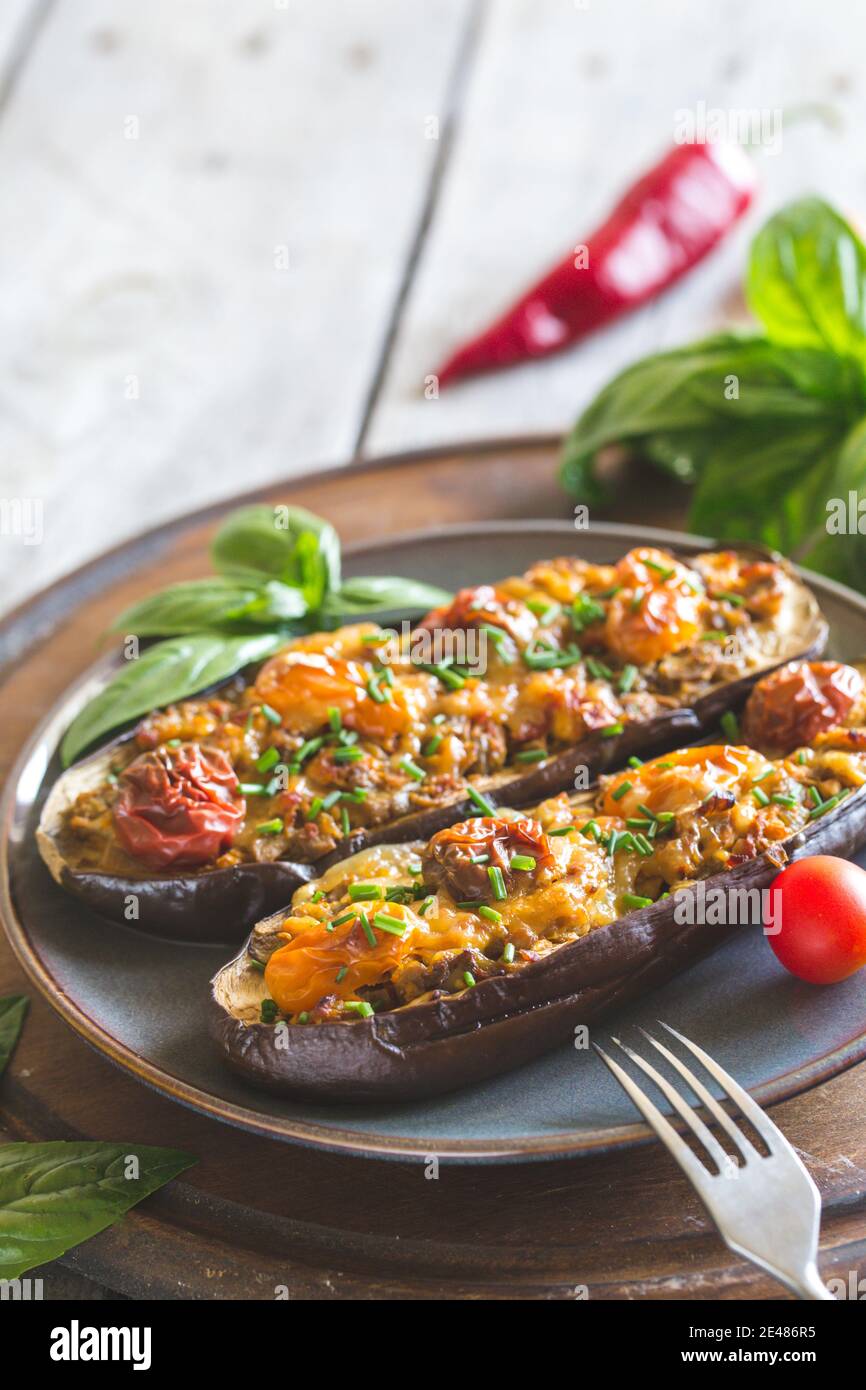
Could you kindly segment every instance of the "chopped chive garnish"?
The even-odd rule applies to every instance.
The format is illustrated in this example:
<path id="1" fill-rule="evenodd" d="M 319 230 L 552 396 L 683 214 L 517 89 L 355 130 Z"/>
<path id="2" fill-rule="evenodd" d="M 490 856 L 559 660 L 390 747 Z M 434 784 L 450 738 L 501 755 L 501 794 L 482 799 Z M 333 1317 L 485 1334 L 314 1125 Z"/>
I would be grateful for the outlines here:
<path id="1" fill-rule="evenodd" d="M 506 963 L 511 963 L 514 961 L 515 949 L 513 942 L 507 942 L 504 947 L 501 958 Z"/>
<path id="2" fill-rule="evenodd" d="M 565 648 L 558 648 L 546 643 L 534 642 L 524 650 L 522 657 L 524 664 L 531 670 L 541 671 L 564 668 L 575 664 L 581 660 L 581 651 L 574 643 Z"/>
<path id="3" fill-rule="evenodd" d="M 426 774 L 409 756 L 405 756 L 399 763 L 400 768 L 412 779 L 419 782 L 425 780 Z"/>
<path id="4" fill-rule="evenodd" d="M 463 971 L 463 979 L 465 986 L 470 988 L 476 985 L 476 981 L 474 975 L 469 970 Z"/>
<path id="5" fill-rule="evenodd" d="M 267 795 L 267 788 L 264 784 L 258 783 L 240 783 L 238 786 L 238 793 L 244 795 Z"/>
<path id="6" fill-rule="evenodd" d="M 322 801 L 322 810 L 330 810 L 337 802 L 341 800 L 342 792 L 337 790 L 327 794 Z"/>
<path id="7" fill-rule="evenodd" d="M 773 803 L 790 807 L 796 806 L 798 803 L 796 796 L 788 794 L 774 794 L 771 799 Z"/>
<path id="8" fill-rule="evenodd" d="M 618 801 L 628 794 L 632 789 L 633 784 L 629 780 L 625 780 L 615 791 L 612 792 L 612 799 Z"/>
<path id="9" fill-rule="evenodd" d="M 597 841 L 601 838 L 601 831 L 595 819 L 590 819 L 581 829 L 580 833 L 586 835 L 588 834 Z"/>
<path id="10" fill-rule="evenodd" d="M 534 857 L 527 855 L 517 854 L 512 856 L 510 863 L 510 868 L 514 870 L 523 871 L 530 871 L 535 869 L 537 861 Z"/>
<path id="11" fill-rule="evenodd" d="M 484 864 L 489 862 L 490 854 L 483 853 L 476 855 L 470 855 L 470 861 L 474 864 Z"/>
<path id="12" fill-rule="evenodd" d="M 528 749 L 518 752 L 515 756 L 515 762 L 528 764 L 538 762 L 545 759 L 548 755 L 546 749 Z"/>
<path id="13" fill-rule="evenodd" d="M 851 788 L 847 788 L 822 802 L 809 813 L 809 819 L 815 819 L 834 808 L 843 799 L 851 792 Z"/>
<path id="14" fill-rule="evenodd" d="M 446 720 L 447 716 L 443 713 L 440 712 L 433 716 L 431 723 L 437 726 L 443 724 Z"/>
<path id="15" fill-rule="evenodd" d="M 366 1018 L 371 1017 L 374 1012 L 373 1008 L 367 1001 L 353 1000 L 347 1000 L 343 1002 L 343 1010 L 356 1013 L 361 1017 Z"/>
<path id="16" fill-rule="evenodd" d="M 361 642 L 366 645 L 382 645 L 387 639 L 387 634 L 381 631 L 375 633 L 362 635 Z"/>
<path id="17" fill-rule="evenodd" d="M 181 738 L 172 738 L 167 741 L 166 746 L 173 749 L 177 748 L 181 746 Z"/>
<path id="18" fill-rule="evenodd" d="M 443 739 L 443 734 L 436 734 L 422 747 L 422 755 L 426 757 L 431 757 L 435 755 L 442 743 Z"/>
<path id="19" fill-rule="evenodd" d="M 314 820 L 322 810 L 324 806 L 324 799 L 316 795 L 310 803 L 305 818 L 308 822 Z"/>
<path id="20" fill-rule="evenodd" d="M 670 761 L 660 761 L 656 763 L 656 768 L 666 770 L 671 768 L 675 765 Z"/>
<path id="21" fill-rule="evenodd" d="M 636 832 L 633 837 L 636 846 L 640 854 L 645 857 L 650 856 L 653 852 L 653 847 L 642 833 Z"/>
<path id="22" fill-rule="evenodd" d="M 425 898 L 419 905 L 417 909 L 418 913 L 423 917 L 425 915 L 433 901 L 433 896 L 431 895 Z"/>
<path id="23" fill-rule="evenodd" d="M 651 820 L 656 819 L 656 814 L 644 803 L 639 803 L 638 806 L 639 811 L 645 816 Z"/>
<path id="24" fill-rule="evenodd" d="M 256 830 L 259 835 L 275 835 L 280 834 L 284 829 L 282 818 L 275 818 L 257 825 Z"/>
<path id="25" fill-rule="evenodd" d="M 312 903 L 317 903 L 323 900 L 325 896 L 324 890 L 318 889 L 311 895 L 309 901 Z"/>
<path id="26" fill-rule="evenodd" d="M 364 788 L 355 788 L 351 790 L 342 791 L 342 800 L 355 803 L 363 803 L 366 799 L 368 795 L 368 789 Z"/>
<path id="27" fill-rule="evenodd" d="M 585 593 L 581 593 L 574 600 L 572 606 L 572 623 L 576 631 L 580 632 L 587 626 L 604 619 L 605 611 L 602 605 Z"/>
<path id="28" fill-rule="evenodd" d="M 328 707 L 328 718 L 331 729 L 335 732 L 339 732 L 342 727 L 342 718 L 340 710 L 336 707 Z"/>
<path id="29" fill-rule="evenodd" d="M 808 793 L 814 806 L 817 807 L 822 804 L 822 798 L 816 786 L 810 785 Z"/>
<path id="30" fill-rule="evenodd" d="M 498 924 L 502 922 L 502 914 L 496 910 L 482 903 L 477 909 L 479 915 L 492 922 Z"/>
<path id="31" fill-rule="evenodd" d="M 607 738 L 621 735 L 624 731 L 622 723 L 616 723 L 601 729 L 601 736 Z"/>
<path id="32" fill-rule="evenodd" d="M 300 1024 L 306 1024 L 309 1019 L 309 1013 L 306 1011 L 304 1011 L 297 1016 L 296 1022 Z"/>
<path id="33" fill-rule="evenodd" d="M 277 725 L 282 724 L 281 715 L 269 704 L 263 703 L 260 707 L 262 715 L 271 723 Z"/>
<path id="34" fill-rule="evenodd" d="M 272 746 L 263 752 L 256 762 L 256 766 L 257 770 L 263 773 L 268 772 L 279 760 L 279 753 L 276 747 Z"/>
<path id="35" fill-rule="evenodd" d="M 498 901 L 504 901 L 507 897 L 507 893 L 501 869 L 496 866 L 491 865 L 487 870 L 488 877 L 492 888 L 494 899 Z"/>
<path id="36" fill-rule="evenodd" d="M 340 818 L 341 828 L 343 835 L 349 835 L 351 831 L 351 823 L 348 810 L 345 806 L 342 806 L 340 812 Z"/>
<path id="37" fill-rule="evenodd" d="M 627 664 L 620 674 L 618 682 L 618 689 L 620 693 L 626 693 L 630 691 L 638 675 L 637 667 L 631 664 Z"/>
<path id="38" fill-rule="evenodd" d="M 657 820 L 664 825 L 668 824 L 674 820 L 675 816 L 674 812 L 667 811 L 658 813 Z"/>
<path id="39" fill-rule="evenodd" d="M 554 601 L 544 607 L 540 614 L 538 614 L 540 626 L 545 627 L 550 625 L 562 612 L 562 605 Z"/>
<path id="40" fill-rule="evenodd" d="M 727 641 L 730 634 L 726 631 L 709 631 L 701 634 L 701 640 L 706 642 L 710 641 L 714 642 L 723 643 Z"/>
<path id="41" fill-rule="evenodd" d="M 753 780 L 753 785 L 761 782 L 767 778 L 774 770 L 773 765 L 767 765 Z"/>
<path id="42" fill-rule="evenodd" d="M 260 1018 L 263 1023 L 274 1023 L 277 1012 L 277 1005 L 273 999 L 267 998 L 261 1001 L 260 1014 Z"/>
<path id="43" fill-rule="evenodd" d="M 622 894 L 622 901 L 623 905 L 631 909 L 638 909 L 650 906 L 654 902 L 651 898 L 629 893 Z"/>
<path id="44" fill-rule="evenodd" d="M 797 762 L 801 765 L 805 765 L 807 760 L 806 756 L 805 751 L 801 750 L 798 755 Z"/>
<path id="45" fill-rule="evenodd" d="M 257 959 L 253 958 L 248 958 L 248 964 L 251 969 L 258 973 L 264 973 L 266 967 L 264 963 Z"/>
<path id="46" fill-rule="evenodd" d="M 645 591 L 643 587 L 638 587 L 635 591 L 630 605 L 631 611 L 635 612 L 639 609 L 643 600 Z"/>
<path id="47" fill-rule="evenodd" d="M 736 715 L 731 711 L 726 711 L 722 716 L 720 722 L 721 728 L 725 735 L 732 742 L 736 742 L 739 737 L 739 722 Z"/>
<path id="48" fill-rule="evenodd" d="M 770 799 L 760 786 L 754 786 L 752 789 L 752 793 L 756 801 L 762 806 L 770 805 Z"/>
<path id="49" fill-rule="evenodd" d="M 359 761 L 363 758 L 363 750 L 353 745 L 336 748 L 331 755 L 333 762 L 338 763 L 347 763 Z"/>
<path id="50" fill-rule="evenodd" d="M 742 607 L 745 601 L 742 597 L 733 593 L 726 591 L 720 591 L 711 597 L 717 600 L 725 601 L 737 607 Z"/>
<path id="51" fill-rule="evenodd" d="M 334 928 L 343 925 L 357 917 L 357 911 L 353 908 L 342 913 L 332 920 L 331 926 Z"/>
<path id="52" fill-rule="evenodd" d="M 390 666 L 385 666 L 383 670 L 377 674 L 380 680 L 384 680 L 387 687 L 394 687 L 394 676 L 393 671 Z"/>
<path id="53" fill-rule="evenodd" d="M 610 668 L 593 657 L 587 657 L 585 665 L 594 679 L 601 679 L 610 680 L 613 674 Z"/>
<path id="54" fill-rule="evenodd" d="M 638 768 L 644 765 L 644 761 L 636 755 L 632 755 L 628 760 L 628 766 L 634 769 Z"/>
<path id="55" fill-rule="evenodd" d="M 294 755 L 295 762 L 303 763 L 310 756 L 320 750 L 324 743 L 324 737 L 319 736 L 305 741 Z"/>
<path id="56" fill-rule="evenodd" d="M 379 899 L 385 898 L 385 891 L 379 884 L 360 883 L 349 885 L 348 891 L 348 895 L 351 901 L 361 901 Z"/>
<path id="57" fill-rule="evenodd" d="M 548 836 L 555 837 L 565 836 L 576 828 L 573 824 L 571 824 L 553 829 L 548 832 Z"/>
<path id="58" fill-rule="evenodd" d="M 626 818 L 626 825 L 630 828 L 641 830 L 647 830 L 657 822 L 647 817 Z"/>
<path id="59" fill-rule="evenodd" d="M 470 783 L 466 783 L 466 789 L 467 795 L 471 802 L 485 815 L 491 817 L 495 817 L 496 813 L 495 809 L 488 799 Z"/>
<path id="60" fill-rule="evenodd" d="M 373 925 L 386 933 L 401 937 L 405 934 L 407 925 L 405 921 L 383 912 L 377 912 L 373 919 Z"/>
<path id="61" fill-rule="evenodd" d="M 435 676 L 450 689 L 460 689 L 465 683 L 465 678 L 454 672 L 444 662 L 439 664 L 417 663 L 419 669 Z"/>
<path id="62" fill-rule="evenodd" d="M 608 853 L 609 857 L 613 857 L 616 851 L 617 845 L 621 837 L 621 832 L 614 830 L 612 830 L 609 837 L 608 844 Z"/>
<path id="63" fill-rule="evenodd" d="M 382 691 L 378 682 L 379 676 L 373 676 L 367 681 L 366 688 L 367 693 L 372 700 L 377 703 L 384 703 L 389 699 L 389 695 Z"/>
<path id="64" fill-rule="evenodd" d="M 343 965 L 338 971 L 336 975 L 336 983 L 341 983 L 343 979 L 344 979 L 348 972 L 348 967 Z"/>

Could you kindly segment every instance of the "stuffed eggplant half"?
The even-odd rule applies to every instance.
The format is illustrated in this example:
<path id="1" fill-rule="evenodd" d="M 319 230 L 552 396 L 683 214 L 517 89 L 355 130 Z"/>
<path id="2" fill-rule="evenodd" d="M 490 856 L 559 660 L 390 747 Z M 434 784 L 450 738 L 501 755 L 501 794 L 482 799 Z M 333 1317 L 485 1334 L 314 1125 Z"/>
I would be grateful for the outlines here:
<path id="1" fill-rule="evenodd" d="M 750 551 L 706 552 L 685 561 L 666 551 L 640 547 L 608 567 L 568 557 L 538 564 L 521 577 L 460 592 L 452 603 L 401 634 L 366 623 L 296 639 L 246 679 L 149 715 L 128 735 L 76 765 L 58 780 L 45 806 L 38 834 L 41 853 L 56 879 L 104 915 L 125 921 L 130 894 L 135 895 L 138 928 L 190 940 L 229 940 L 279 904 L 320 865 L 378 842 L 423 838 L 471 813 L 480 801 L 519 806 L 573 785 L 577 765 L 591 777 L 637 753 L 686 741 L 740 702 L 758 675 L 793 657 L 819 654 L 827 628 L 811 593 L 780 558 Z"/>
<path id="2" fill-rule="evenodd" d="M 442 829 L 425 842 L 369 847 L 297 891 L 290 907 L 255 927 L 244 951 L 215 977 L 211 1005 L 212 1033 L 230 1065 L 251 1082 L 280 1092 L 357 1102 L 418 1097 L 441 1092 L 502 1072 L 568 1039 L 573 1029 L 667 978 L 720 943 L 735 926 L 761 921 L 761 889 L 789 859 L 812 853 L 851 853 L 866 835 L 866 702 L 863 669 L 829 663 L 793 663 L 760 682 L 747 704 L 738 742 L 696 744 L 605 778 L 589 794 L 553 796 L 529 811 L 500 810 Z M 709 885 L 717 888 L 721 905 L 705 911 Z"/>

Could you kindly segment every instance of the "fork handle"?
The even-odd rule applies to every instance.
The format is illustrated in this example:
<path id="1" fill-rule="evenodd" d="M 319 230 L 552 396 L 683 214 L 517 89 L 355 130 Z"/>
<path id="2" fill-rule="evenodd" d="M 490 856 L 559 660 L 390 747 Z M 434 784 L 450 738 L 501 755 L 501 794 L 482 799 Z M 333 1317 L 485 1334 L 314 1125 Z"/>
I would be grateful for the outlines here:
<path id="1" fill-rule="evenodd" d="M 816 1264 L 812 1262 L 804 1271 L 802 1276 L 796 1282 L 795 1292 L 803 1300 L 823 1301 L 827 1300 L 836 1301 L 833 1294 L 828 1290 L 820 1277 Z"/>

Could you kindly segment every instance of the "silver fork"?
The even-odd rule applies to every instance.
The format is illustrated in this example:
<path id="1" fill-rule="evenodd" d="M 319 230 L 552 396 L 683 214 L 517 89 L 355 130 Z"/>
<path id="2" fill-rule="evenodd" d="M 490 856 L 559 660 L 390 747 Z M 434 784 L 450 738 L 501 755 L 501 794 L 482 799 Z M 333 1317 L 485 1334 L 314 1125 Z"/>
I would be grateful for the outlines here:
<path id="1" fill-rule="evenodd" d="M 719 1169 L 714 1175 L 696 1156 L 668 1120 L 625 1070 L 595 1042 L 594 1048 L 690 1180 L 728 1247 L 768 1272 L 802 1300 L 833 1300 L 818 1274 L 816 1257 L 821 1205 L 818 1188 L 789 1142 L 747 1092 L 699 1046 L 665 1023 L 660 1024 L 690 1050 L 752 1125 L 770 1151 L 763 1156 L 688 1066 L 667 1047 L 641 1028 L 642 1035 L 661 1053 L 724 1130 L 742 1157 L 740 1165 L 726 1152 L 706 1124 L 672 1084 L 648 1062 L 616 1037 L 611 1039 L 655 1083 Z"/>

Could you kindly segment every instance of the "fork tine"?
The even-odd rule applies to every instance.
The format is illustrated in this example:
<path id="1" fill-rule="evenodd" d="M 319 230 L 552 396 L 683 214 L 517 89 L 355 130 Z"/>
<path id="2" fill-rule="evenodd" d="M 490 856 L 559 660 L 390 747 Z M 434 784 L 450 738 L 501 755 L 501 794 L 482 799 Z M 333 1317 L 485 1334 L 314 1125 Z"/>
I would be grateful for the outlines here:
<path id="1" fill-rule="evenodd" d="M 616 1061 L 597 1044 L 592 1042 L 593 1048 L 627 1093 L 637 1108 L 689 1178 L 699 1191 L 711 1180 L 711 1176 L 662 1113 Z"/>
<path id="2" fill-rule="evenodd" d="M 781 1132 L 769 1117 L 743 1088 L 701 1048 L 669 1025 L 659 1020 L 660 1024 L 693 1053 L 726 1093 L 738 1106 L 764 1140 L 771 1152 L 785 1152 L 796 1158 L 795 1151 Z"/>
<path id="3" fill-rule="evenodd" d="M 695 1094 L 707 1108 L 742 1154 L 744 1159 L 757 1153 L 752 1143 L 694 1073 L 669 1049 L 641 1027 L 639 1031 L 668 1061 L 680 1074 Z"/>
<path id="4" fill-rule="evenodd" d="M 611 1038 L 653 1082 L 662 1092 L 680 1117 L 714 1160 L 720 1172 L 725 1171 L 731 1167 L 733 1160 L 724 1150 L 704 1122 L 670 1082 L 649 1063 L 631 1048 L 617 1038 Z"/>

